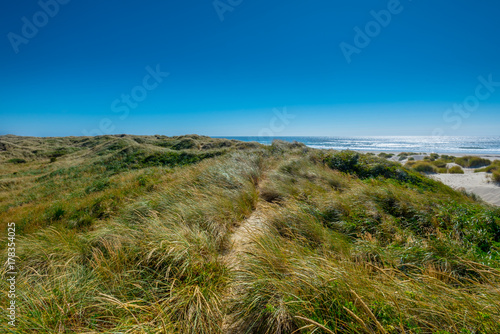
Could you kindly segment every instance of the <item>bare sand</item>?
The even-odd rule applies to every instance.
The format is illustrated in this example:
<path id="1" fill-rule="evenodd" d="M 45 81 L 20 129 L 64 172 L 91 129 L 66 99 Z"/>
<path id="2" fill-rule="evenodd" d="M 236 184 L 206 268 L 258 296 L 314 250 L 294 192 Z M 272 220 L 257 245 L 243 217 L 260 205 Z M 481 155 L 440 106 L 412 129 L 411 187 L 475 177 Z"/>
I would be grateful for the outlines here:
<path id="1" fill-rule="evenodd" d="M 463 188 L 468 192 L 474 193 L 480 197 L 486 202 L 500 207 L 500 186 L 497 184 L 491 181 L 490 174 L 483 172 L 474 173 L 474 169 L 468 168 L 463 168 L 465 174 L 434 174 L 429 176 L 432 178 L 438 180 L 447 185 L 455 189 Z"/>

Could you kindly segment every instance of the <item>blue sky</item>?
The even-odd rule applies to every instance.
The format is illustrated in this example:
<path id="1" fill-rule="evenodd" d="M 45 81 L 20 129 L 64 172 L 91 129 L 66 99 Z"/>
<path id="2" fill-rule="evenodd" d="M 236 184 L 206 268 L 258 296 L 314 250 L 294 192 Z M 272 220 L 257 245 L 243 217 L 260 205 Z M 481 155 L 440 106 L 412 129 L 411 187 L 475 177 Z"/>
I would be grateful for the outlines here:
<path id="1" fill-rule="evenodd" d="M 500 2 L 491 0 L 477 2 L 462 0 L 314 1 L 207 0 L 162 1 L 158 0 L 130 1 L 25 0 L 3 2 L 0 14 L 0 134 L 51 136 L 116 133 L 177 135 L 191 133 L 219 136 L 254 136 L 271 131 L 274 136 L 311 135 L 430 135 L 436 132 L 445 135 L 498 135 L 500 131 Z M 288 115 L 285 122 L 276 115 Z"/>

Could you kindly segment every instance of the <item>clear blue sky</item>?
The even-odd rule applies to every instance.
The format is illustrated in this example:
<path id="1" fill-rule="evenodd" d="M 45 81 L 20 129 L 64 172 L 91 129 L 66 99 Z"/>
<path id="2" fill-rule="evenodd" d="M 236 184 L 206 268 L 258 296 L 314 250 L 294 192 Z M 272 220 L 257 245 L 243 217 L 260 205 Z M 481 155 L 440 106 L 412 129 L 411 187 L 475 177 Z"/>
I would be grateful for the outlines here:
<path id="1" fill-rule="evenodd" d="M 273 135 L 430 135 L 438 127 L 444 135 L 499 135 L 500 131 L 500 7 L 499 1 L 441 0 L 385 1 L 321 0 L 306 1 L 288 0 L 219 0 L 215 9 L 213 0 L 162 1 L 158 0 L 59 1 L 53 0 L 23 1 L 2 1 L 0 13 L 0 134 L 59 136 L 107 133 L 155 134 L 176 135 L 190 133 L 210 135 L 260 135 L 263 129 L 271 130 Z M 369 44 L 360 36 L 356 42 L 355 26 L 371 35 Z M 468 100 L 471 112 L 449 109 Z M 274 115 L 284 109 L 295 118 L 281 120 Z M 377 24 L 371 11 L 390 13 L 390 21 L 382 13 Z M 478 80 L 479 76 L 494 82 L 487 87 Z M 151 76 L 158 66 L 161 73 Z"/>

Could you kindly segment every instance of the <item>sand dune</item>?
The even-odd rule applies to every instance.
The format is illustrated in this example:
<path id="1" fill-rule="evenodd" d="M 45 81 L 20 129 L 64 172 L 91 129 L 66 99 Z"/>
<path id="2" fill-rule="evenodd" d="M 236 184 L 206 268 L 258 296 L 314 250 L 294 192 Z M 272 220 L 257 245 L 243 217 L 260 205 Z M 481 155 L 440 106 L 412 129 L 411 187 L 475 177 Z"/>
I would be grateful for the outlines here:
<path id="1" fill-rule="evenodd" d="M 465 174 L 439 174 L 431 175 L 432 178 L 436 179 L 453 188 L 457 189 L 464 188 L 466 191 L 471 192 L 481 197 L 485 201 L 496 206 L 500 206 L 500 186 L 491 181 L 488 174 L 484 172 L 475 173 L 473 169 L 464 168 Z"/>

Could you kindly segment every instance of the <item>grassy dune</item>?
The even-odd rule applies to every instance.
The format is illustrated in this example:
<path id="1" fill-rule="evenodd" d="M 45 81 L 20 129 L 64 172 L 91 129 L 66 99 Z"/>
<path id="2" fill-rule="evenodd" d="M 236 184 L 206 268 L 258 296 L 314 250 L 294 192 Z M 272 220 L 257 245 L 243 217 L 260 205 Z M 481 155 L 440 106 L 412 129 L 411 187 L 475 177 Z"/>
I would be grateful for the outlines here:
<path id="1" fill-rule="evenodd" d="M 47 139 L 6 136 L 0 137 L 0 224 L 4 232 L 8 222 L 16 222 L 18 267 L 17 293 L 18 297 L 17 333 L 117 333 L 500 333 L 500 210 L 383 158 L 351 152 L 324 151 L 277 141 L 270 146 L 197 136 L 170 137 L 120 136 L 51 138 Z M 235 253 L 235 230 L 254 220 L 257 213 L 263 228 L 249 232 L 245 252 Z M 0 307 L 8 306 L 7 283 L 4 276 L 0 281 Z M 0 332 L 16 332 L 7 325 L 5 309 L 1 315 Z M 6 231 L 1 239 L 2 255 L 5 260 Z M 228 254 L 237 259 L 238 266 L 228 264 Z"/>

